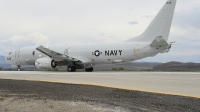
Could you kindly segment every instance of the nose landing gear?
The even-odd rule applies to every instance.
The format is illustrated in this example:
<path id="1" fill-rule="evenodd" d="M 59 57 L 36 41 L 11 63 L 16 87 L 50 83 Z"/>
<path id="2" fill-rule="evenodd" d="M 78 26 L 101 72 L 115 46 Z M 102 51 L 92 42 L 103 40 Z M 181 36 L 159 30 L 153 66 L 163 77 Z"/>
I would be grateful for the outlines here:
<path id="1" fill-rule="evenodd" d="M 17 71 L 21 71 L 21 67 L 22 66 L 18 65 Z"/>

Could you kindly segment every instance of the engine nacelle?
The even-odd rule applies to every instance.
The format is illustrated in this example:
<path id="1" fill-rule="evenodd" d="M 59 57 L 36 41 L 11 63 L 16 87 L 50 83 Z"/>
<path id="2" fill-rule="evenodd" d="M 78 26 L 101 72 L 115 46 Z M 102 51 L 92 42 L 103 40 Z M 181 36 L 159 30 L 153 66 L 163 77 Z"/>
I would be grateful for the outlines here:
<path id="1" fill-rule="evenodd" d="M 57 68 L 55 67 L 59 64 L 52 59 L 45 57 L 46 58 L 41 58 L 36 60 L 35 63 L 36 68 L 39 69 L 52 69 Z"/>

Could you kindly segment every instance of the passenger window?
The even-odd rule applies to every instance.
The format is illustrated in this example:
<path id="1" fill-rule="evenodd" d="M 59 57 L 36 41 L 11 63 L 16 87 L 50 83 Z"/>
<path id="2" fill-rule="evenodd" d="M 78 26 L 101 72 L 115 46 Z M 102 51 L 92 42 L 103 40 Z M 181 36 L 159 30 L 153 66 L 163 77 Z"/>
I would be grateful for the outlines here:
<path id="1" fill-rule="evenodd" d="M 35 51 L 34 50 L 32 54 L 35 55 Z"/>

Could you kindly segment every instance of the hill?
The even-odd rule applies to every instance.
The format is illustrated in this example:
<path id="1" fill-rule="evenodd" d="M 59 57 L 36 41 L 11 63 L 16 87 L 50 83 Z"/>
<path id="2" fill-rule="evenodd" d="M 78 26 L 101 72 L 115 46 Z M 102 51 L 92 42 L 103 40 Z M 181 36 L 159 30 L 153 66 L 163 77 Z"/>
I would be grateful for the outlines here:
<path id="1" fill-rule="evenodd" d="M 116 64 L 104 64 L 96 65 L 94 66 L 94 70 L 101 71 L 113 70 L 114 68 L 115 70 L 118 69 L 123 68 L 125 70 L 152 70 L 154 66 L 160 64 L 160 63 L 144 62 L 126 62 L 128 63 Z M 67 68 L 67 66 L 58 66 L 58 70 L 66 70 Z"/>
<path id="2" fill-rule="evenodd" d="M 189 71 L 187 70 L 191 71 L 195 71 L 200 70 L 200 63 L 188 63 L 174 62 L 167 62 L 169 63 L 165 63 L 157 65 L 153 67 L 154 70 L 158 70 L 171 71 Z"/>
<path id="3" fill-rule="evenodd" d="M 154 66 L 159 64 L 161 63 L 146 62 L 126 62 L 128 63 L 118 64 L 109 64 L 95 65 L 94 68 L 96 70 L 112 70 L 114 68 L 120 68 L 120 67 L 125 69 L 128 70 L 140 70 L 153 69 Z"/>

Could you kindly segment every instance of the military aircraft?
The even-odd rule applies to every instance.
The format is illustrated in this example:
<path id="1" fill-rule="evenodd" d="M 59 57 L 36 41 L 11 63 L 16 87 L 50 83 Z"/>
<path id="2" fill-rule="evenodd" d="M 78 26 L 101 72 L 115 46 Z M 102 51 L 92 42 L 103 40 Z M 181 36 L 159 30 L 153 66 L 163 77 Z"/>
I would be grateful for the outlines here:
<path id="1" fill-rule="evenodd" d="M 88 44 L 63 45 L 57 45 L 46 47 L 42 46 L 32 47 L 26 47 L 18 49 L 10 53 L 4 59 L 12 65 L 17 67 L 19 72 L 21 69 L 19 68 L 23 65 L 34 65 L 38 69 L 53 69 L 59 66 L 67 66 L 69 72 L 74 72 L 78 69 L 85 69 L 86 72 L 93 72 L 93 66 L 97 64 L 112 64 L 121 63 L 138 60 L 143 58 L 155 56 L 159 53 L 164 53 L 169 51 L 172 45 L 172 42 L 168 42 L 168 39 L 171 26 L 175 8 L 176 2 L 178 0 L 167 0 L 167 1 L 153 20 L 144 32 L 139 36 L 128 40 L 123 42 L 108 43 Z"/>

